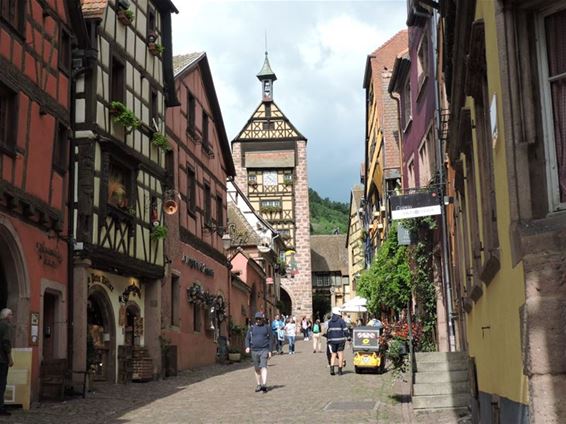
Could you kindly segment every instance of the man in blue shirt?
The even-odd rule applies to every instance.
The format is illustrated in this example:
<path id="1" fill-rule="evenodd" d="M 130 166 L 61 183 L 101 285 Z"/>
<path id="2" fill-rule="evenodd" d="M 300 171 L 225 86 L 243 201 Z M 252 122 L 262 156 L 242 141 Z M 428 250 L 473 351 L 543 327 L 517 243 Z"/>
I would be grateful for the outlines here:
<path id="1" fill-rule="evenodd" d="M 257 385 L 255 391 L 267 393 L 267 367 L 268 359 L 271 358 L 271 348 L 272 344 L 271 340 L 272 332 L 270 326 L 266 324 L 264 314 L 258 311 L 255 315 L 255 324 L 251 326 L 247 333 L 245 341 L 246 353 L 251 353 L 252 362 L 254 366 Z"/>

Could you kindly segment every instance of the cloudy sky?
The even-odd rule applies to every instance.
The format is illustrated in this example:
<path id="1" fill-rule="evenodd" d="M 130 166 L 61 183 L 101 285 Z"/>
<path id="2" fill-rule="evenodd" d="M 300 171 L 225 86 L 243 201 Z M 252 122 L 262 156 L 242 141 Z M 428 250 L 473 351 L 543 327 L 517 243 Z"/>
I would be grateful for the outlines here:
<path id="1" fill-rule="evenodd" d="M 274 100 L 299 131 L 308 139 L 308 162 L 309 186 L 333 200 L 348 201 L 351 187 L 359 181 L 359 167 L 363 160 L 364 124 L 364 91 L 362 87 L 366 56 L 406 25 L 406 0 L 382 1 L 298 1 L 176 0 L 175 3 L 180 13 L 173 18 L 173 41 L 174 55 L 202 51 L 207 53 L 229 140 L 233 139 L 242 128 L 261 100 L 261 86 L 255 76 L 263 65 L 266 32 L 270 63 L 278 79 L 274 85 Z"/>

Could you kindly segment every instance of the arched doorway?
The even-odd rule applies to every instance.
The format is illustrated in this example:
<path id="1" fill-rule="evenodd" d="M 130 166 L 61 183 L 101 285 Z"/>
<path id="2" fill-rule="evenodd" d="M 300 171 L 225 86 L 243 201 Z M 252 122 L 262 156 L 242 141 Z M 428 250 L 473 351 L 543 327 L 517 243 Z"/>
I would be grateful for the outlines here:
<path id="1" fill-rule="evenodd" d="M 103 289 L 95 288 L 91 292 L 88 298 L 87 309 L 87 321 L 88 325 L 87 338 L 87 366 L 94 371 L 94 379 L 98 381 L 107 381 L 114 382 L 115 376 L 115 347 L 116 343 L 115 328 L 115 322 L 111 304 L 106 294 Z"/>
<path id="2" fill-rule="evenodd" d="M 291 315 L 292 311 L 292 302 L 291 298 L 288 293 L 285 289 L 281 288 L 280 293 L 280 302 L 279 307 L 280 313 L 285 315 L 287 316 Z"/>
<path id="3" fill-rule="evenodd" d="M 26 266 L 21 253 L 23 249 L 20 243 L 17 233 L 6 217 L 0 216 L 0 309 L 9 308 L 13 311 L 15 331 L 14 347 L 27 347 L 30 345 L 29 336 L 30 317 L 29 302 L 30 297 L 29 278 Z"/>

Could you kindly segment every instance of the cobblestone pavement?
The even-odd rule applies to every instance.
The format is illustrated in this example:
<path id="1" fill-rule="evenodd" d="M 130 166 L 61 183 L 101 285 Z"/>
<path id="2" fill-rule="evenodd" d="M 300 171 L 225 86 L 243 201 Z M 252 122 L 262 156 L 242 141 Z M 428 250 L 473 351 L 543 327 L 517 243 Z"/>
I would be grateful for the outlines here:
<path id="1" fill-rule="evenodd" d="M 408 399 L 408 385 L 402 381 L 395 382 L 390 372 L 382 375 L 370 374 L 355 374 L 351 365 L 352 350 L 347 349 L 346 355 L 347 365 L 344 376 L 330 376 L 326 363 L 326 356 L 322 353 L 313 354 L 311 342 L 297 341 L 297 355 L 275 355 L 270 362 L 268 380 L 269 393 L 254 393 L 255 381 L 249 361 L 228 365 L 215 365 L 192 371 L 181 372 L 179 376 L 159 381 L 124 385 L 97 384 L 95 392 L 88 394 L 86 399 L 77 398 L 58 403 L 43 403 L 33 407 L 30 411 L 12 410 L 12 417 L 7 417 L 0 422 L 31 424 L 81 424 L 162 423 L 166 424 L 185 423 L 337 423 L 449 423 L 458 421 L 442 415 L 434 415 L 417 418 L 413 417 Z"/>

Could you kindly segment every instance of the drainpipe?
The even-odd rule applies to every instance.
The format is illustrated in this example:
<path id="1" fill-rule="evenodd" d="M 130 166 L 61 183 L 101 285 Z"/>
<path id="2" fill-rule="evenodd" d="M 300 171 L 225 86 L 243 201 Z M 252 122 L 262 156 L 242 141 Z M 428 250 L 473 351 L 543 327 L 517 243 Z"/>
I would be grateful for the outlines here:
<path id="1" fill-rule="evenodd" d="M 446 212 L 444 202 L 445 186 L 444 166 L 442 141 L 439 136 L 441 133 L 440 110 L 439 92 L 440 88 L 438 83 L 437 74 L 437 61 L 433 59 L 433 71 L 435 90 L 435 111 L 434 115 L 436 132 L 438 139 L 436 146 L 436 156 L 440 182 L 439 186 L 440 192 L 440 198 L 443 203 L 441 206 L 442 247 L 442 252 L 444 257 L 442 270 L 443 274 L 445 301 L 447 312 L 447 319 L 449 342 L 449 351 L 455 351 L 455 329 L 453 317 L 452 294 L 451 281 L 449 267 L 450 255 Z M 438 11 L 433 9 L 431 37 L 433 50 L 436 59 L 438 48 L 437 30 L 438 24 Z"/>

